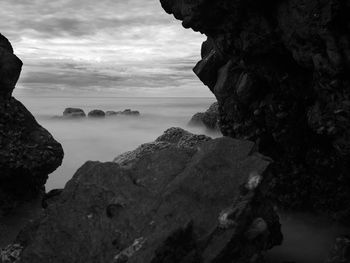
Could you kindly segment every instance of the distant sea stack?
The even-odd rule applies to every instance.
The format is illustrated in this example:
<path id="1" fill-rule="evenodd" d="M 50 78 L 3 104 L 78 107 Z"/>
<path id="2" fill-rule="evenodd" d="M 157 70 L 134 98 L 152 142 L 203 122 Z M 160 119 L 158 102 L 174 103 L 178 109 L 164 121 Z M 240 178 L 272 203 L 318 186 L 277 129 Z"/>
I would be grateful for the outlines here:
<path id="1" fill-rule="evenodd" d="M 54 139 L 50 133 L 38 124 L 30 112 L 18 101 L 12 96 L 12 92 L 20 75 L 22 64 L 21 60 L 14 54 L 11 44 L 4 36 L 0 34 L 0 141 L 0 217 L 10 212 L 23 201 L 28 201 L 35 198 L 42 192 L 49 174 L 53 172 L 61 164 L 63 157 L 63 150 L 60 144 Z"/>
<path id="2" fill-rule="evenodd" d="M 259 151 L 275 159 L 271 195 L 282 207 L 296 209 L 307 209 L 329 213 L 338 219 L 350 222 L 350 73 L 350 2 L 334 0 L 320 2 L 316 0 L 305 1 L 297 0 L 278 1 L 236 0 L 205 1 L 200 0 L 160 0 L 165 11 L 182 21 L 183 26 L 205 34 L 207 39 L 202 46 L 201 52 L 202 60 L 194 67 L 194 71 L 202 81 L 211 90 L 218 100 L 220 116 L 220 129 L 225 136 L 255 141 L 259 143 Z"/>

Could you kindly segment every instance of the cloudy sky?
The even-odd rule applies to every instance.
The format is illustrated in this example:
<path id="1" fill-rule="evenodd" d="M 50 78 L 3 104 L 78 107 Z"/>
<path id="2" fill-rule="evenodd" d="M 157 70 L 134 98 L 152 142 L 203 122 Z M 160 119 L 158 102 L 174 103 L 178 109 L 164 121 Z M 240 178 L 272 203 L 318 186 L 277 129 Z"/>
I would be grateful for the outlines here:
<path id="1" fill-rule="evenodd" d="M 158 0 L 1 0 L 0 7 L 0 32 L 6 36 L 12 43 L 16 53 L 24 63 L 24 68 L 15 95 L 66 96 L 200 96 L 207 97 L 211 95 L 207 88 L 202 84 L 192 72 L 192 68 L 200 58 L 200 46 L 204 36 L 182 28 L 181 23 L 165 13 L 162 9 Z"/>

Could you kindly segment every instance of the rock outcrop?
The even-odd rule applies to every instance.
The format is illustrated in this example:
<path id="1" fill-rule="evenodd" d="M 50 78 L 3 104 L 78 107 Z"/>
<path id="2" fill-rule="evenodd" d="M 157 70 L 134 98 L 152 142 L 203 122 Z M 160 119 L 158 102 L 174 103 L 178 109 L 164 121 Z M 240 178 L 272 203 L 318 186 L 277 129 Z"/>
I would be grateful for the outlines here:
<path id="1" fill-rule="evenodd" d="M 310 209 L 330 213 L 337 218 L 350 222 L 350 170 L 349 166 L 350 146 L 350 19 L 350 0 L 288 0 L 284 1 L 232 0 L 160 0 L 164 10 L 182 21 L 183 26 L 205 34 L 209 36 L 202 46 L 202 60 L 195 66 L 194 71 L 216 96 L 219 104 L 221 132 L 226 136 L 243 139 L 248 139 L 258 142 L 260 152 L 274 158 L 274 181 L 271 196 L 286 208 Z"/>
<path id="2" fill-rule="evenodd" d="M 194 135 L 178 128 L 171 128 L 154 142 L 143 145 L 134 151 L 121 155 L 110 163 L 88 162 L 81 167 L 54 201 L 49 202 L 44 216 L 39 223 L 34 224 L 20 235 L 14 245 L 8 247 L 6 251 L 14 251 L 20 262 L 30 263 L 45 262 L 103 263 L 108 262 L 151 263 L 240 262 L 259 262 L 264 251 L 280 243 L 282 239 L 278 217 L 273 207 L 265 197 L 269 160 L 256 153 L 254 143 L 247 141 L 240 141 L 226 137 L 213 140 L 206 136 Z"/>
<path id="3" fill-rule="evenodd" d="M 219 129 L 219 115 L 218 104 L 219 103 L 215 102 L 209 108 L 206 112 L 200 112 L 195 114 L 191 119 L 189 123 L 189 125 L 194 126 L 203 126 L 210 130 L 215 130 Z"/>
<path id="4" fill-rule="evenodd" d="M 53 138 L 49 132 L 39 125 L 29 111 L 18 101 L 12 97 L 12 92 L 20 75 L 22 63 L 13 53 L 13 50 L 8 40 L 0 34 L 0 217 L 8 212 L 21 202 L 35 198 L 42 191 L 48 175 L 52 172 L 61 164 L 63 156 L 63 151 L 61 145 Z"/>
<path id="5" fill-rule="evenodd" d="M 93 118 L 104 118 L 106 116 L 105 112 L 101 110 L 96 109 L 94 110 L 93 110 L 88 113 L 88 117 Z"/>
<path id="6" fill-rule="evenodd" d="M 118 116 L 139 116 L 140 114 L 140 112 L 135 110 L 127 109 L 123 110 L 125 111 L 108 111 L 106 112 L 106 116 L 113 116 L 111 117 Z"/>
<path id="7" fill-rule="evenodd" d="M 63 113 L 63 117 L 68 118 L 81 118 L 86 117 L 86 115 L 84 111 L 82 109 L 78 108 L 66 108 Z"/>

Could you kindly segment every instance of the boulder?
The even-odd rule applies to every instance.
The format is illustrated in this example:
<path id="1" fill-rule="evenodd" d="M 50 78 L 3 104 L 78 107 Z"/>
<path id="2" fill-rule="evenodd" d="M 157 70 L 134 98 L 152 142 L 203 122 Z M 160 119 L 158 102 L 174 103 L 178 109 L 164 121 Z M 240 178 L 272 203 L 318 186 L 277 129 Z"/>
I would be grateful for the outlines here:
<path id="1" fill-rule="evenodd" d="M 202 113 L 196 113 L 191 119 L 189 123 L 189 125 L 194 126 L 203 126 L 210 130 L 218 130 L 219 128 L 218 124 L 219 120 L 219 113 L 218 104 L 217 102 L 212 104 L 206 112 Z"/>
<path id="2" fill-rule="evenodd" d="M 347 17 L 350 12 L 350 1 L 331 0 L 327 1 L 309 0 L 262 1 L 258 0 L 222 0 L 214 1 L 192 0 L 160 0 L 165 11 L 182 21 L 184 27 L 199 31 L 207 36 L 207 40 L 203 43 L 201 53 L 202 58 L 194 68 L 194 72 L 216 97 L 220 108 L 219 119 L 220 129 L 223 135 L 239 139 L 248 139 L 259 143 L 259 151 L 275 160 L 272 171 L 274 177 L 270 195 L 280 205 L 287 209 L 305 209 L 326 213 L 339 220 L 350 223 L 350 168 L 349 163 L 350 155 L 350 21 Z M 196 121 L 202 119 L 203 113 L 195 117 Z"/>
<path id="3" fill-rule="evenodd" d="M 269 160 L 254 152 L 254 143 L 225 137 L 213 140 L 205 136 L 195 135 L 178 128 L 173 128 L 168 130 L 154 142 L 140 146 L 138 149 L 118 157 L 112 162 L 103 163 L 89 161 L 78 170 L 55 201 L 49 203 L 46 212 L 41 221 L 22 234 L 8 250 L 16 252 L 20 262 L 30 263 L 47 262 L 103 263 L 108 262 L 152 263 L 217 262 L 259 262 L 265 250 L 281 243 L 282 238 L 280 230 L 279 219 L 273 207 L 265 197 L 268 178 L 266 177 Z"/>
<path id="4" fill-rule="evenodd" d="M 11 97 L 11 93 L 19 76 L 22 64 L 17 57 L 14 56 L 12 48 L 9 42 L 4 36 L 0 35 L 0 73 L 1 77 L 0 84 L 0 187 L 0 217 L 8 213 L 23 202 L 37 198 L 43 191 L 48 175 L 61 165 L 63 157 L 63 150 L 61 146 L 46 129 L 39 125 L 35 119 L 22 103 Z"/>
<path id="5" fill-rule="evenodd" d="M 79 118 L 86 117 L 86 115 L 84 111 L 82 109 L 78 108 L 66 108 L 63 113 L 63 117 L 70 118 Z"/>
<path id="6" fill-rule="evenodd" d="M 104 118 L 106 114 L 105 113 L 104 111 L 100 110 L 96 110 L 98 109 L 94 110 L 93 110 L 88 113 L 88 117 L 93 118 Z"/>

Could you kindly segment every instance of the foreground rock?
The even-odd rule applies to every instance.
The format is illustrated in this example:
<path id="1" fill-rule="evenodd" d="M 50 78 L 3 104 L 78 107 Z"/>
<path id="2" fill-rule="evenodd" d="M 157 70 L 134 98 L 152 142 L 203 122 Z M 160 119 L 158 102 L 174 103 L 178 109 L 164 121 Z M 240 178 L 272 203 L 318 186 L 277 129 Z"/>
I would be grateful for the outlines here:
<path id="1" fill-rule="evenodd" d="M 84 111 L 82 109 L 78 108 L 66 108 L 63 113 L 63 117 L 70 118 L 79 118 L 86 117 L 86 115 Z"/>
<path id="2" fill-rule="evenodd" d="M 263 176 L 269 164 L 268 160 L 254 153 L 254 143 L 226 138 L 212 140 L 205 136 L 194 135 L 178 128 L 171 128 L 154 142 L 143 145 L 134 151 L 121 155 L 111 163 L 88 162 L 78 170 L 56 201 L 49 203 L 44 217 L 38 225 L 18 238 L 16 247 L 10 246 L 8 250 L 20 248 L 20 262 L 30 263 L 47 262 L 103 263 L 107 262 L 154 263 L 177 262 L 258 262 L 264 251 L 281 242 L 280 223 L 274 209 L 264 196 L 266 181 Z"/>
<path id="3" fill-rule="evenodd" d="M 93 118 L 104 118 L 106 114 L 105 113 L 104 111 L 100 110 L 93 110 L 88 113 L 88 117 Z"/>
<path id="4" fill-rule="evenodd" d="M 13 209 L 22 202 L 36 198 L 39 194 L 43 192 L 44 185 L 49 174 L 55 170 L 62 162 L 63 152 L 61 145 L 53 138 L 49 132 L 39 125 L 29 111 L 18 101 L 12 97 L 12 91 L 20 74 L 22 62 L 14 55 L 11 45 L 5 37 L 0 34 L 0 72 L 1 76 L 0 85 L 0 217 Z"/>
<path id="5" fill-rule="evenodd" d="M 219 129 L 219 113 L 218 104 L 219 103 L 215 102 L 209 108 L 206 112 L 202 113 L 196 113 L 191 119 L 189 123 L 189 125 L 194 126 L 203 126 L 210 130 L 215 130 Z"/>
<path id="6" fill-rule="evenodd" d="M 350 222 L 350 167 L 350 73 L 350 1 L 287 0 L 282 1 L 238 0 L 205 1 L 201 0 L 160 0 L 164 9 L 182 21 L 183 26 L 205 34 L 209 37 L 202 45 L 202 60 L 195 66 L 194 71 L 216 96 L 220 111 L 220 127 L 223 134 L 235 138 L 248 139 L 259 142 L 260 151 L 275 159 L 272 197 L 286 208 L 311 209 L 330 213 L 336 218 Z"/>

